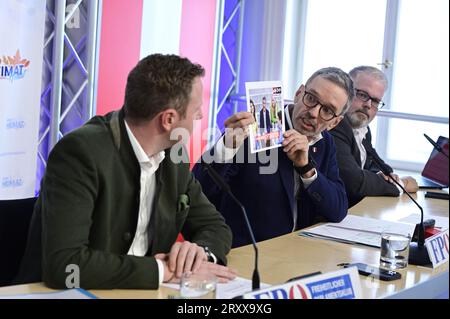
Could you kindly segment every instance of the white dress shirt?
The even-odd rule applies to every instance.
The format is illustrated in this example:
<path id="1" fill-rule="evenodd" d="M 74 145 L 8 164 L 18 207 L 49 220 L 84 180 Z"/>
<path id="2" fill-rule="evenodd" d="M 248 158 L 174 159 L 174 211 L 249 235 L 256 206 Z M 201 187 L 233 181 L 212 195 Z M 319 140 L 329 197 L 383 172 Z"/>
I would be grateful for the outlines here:
<path id="1" fill-rule="evenodd" d="M 363 169 L 365 165 L 367 157 L 367 153 L 365 148 L 362 142 L 364 139 L 368 131 L 368 127 L 361 127 L 363 128 L 353 129 L 353 133 L 356 141 L 356 143 L 360 152 L 361 168 Z"/>
<path id="2" fill-rule="evenodd" d="M 141 168 L 140 183 L 140 199 L 138 221 L 134 238 L 127 255 L 140 256 L 145 256 L 148 250 L 148 226 L 152 212 L 152 208 L 156 189 L 156 182 L 155 173 L 158 169 L 160 164 L 165 158 L 165 153 L 162 151 L 150 157 L 146 154 L 125 121 L 126 130 L 135 154 Z M 164 267 L 163 262 L 157 259 L 159 274 L 159 283 L 162 283 L 164 276 Z"/>

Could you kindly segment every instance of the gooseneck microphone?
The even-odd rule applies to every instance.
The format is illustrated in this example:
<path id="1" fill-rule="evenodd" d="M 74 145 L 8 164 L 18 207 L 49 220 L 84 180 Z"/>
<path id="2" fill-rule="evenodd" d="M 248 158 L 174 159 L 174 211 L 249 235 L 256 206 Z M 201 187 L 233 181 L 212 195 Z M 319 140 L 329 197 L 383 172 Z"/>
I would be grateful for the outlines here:
<path id="1" fill-rule="evenodd" d="M 386 169 L 385 164 L 384 166 L 371 150 L 366 150 L 369 155 L 379 169 L 381 170 L 383 174 L 390 177 L 394 183 L 400 187 L 403 191 L 415 204 L 420 210 L 421 214 L 421 220 L 419 224 L 417 224 L 418 230 L 418 238 L 417 243 L 413 242 L 410 243 L 409 256 L 409 263 L 413 265 L 426 265 L 431 262 L 429 258 L 427 250 L 424 244 L 425 243 L 424 224 L 423 220 L 424 216 L 423 209 L 411 195 L 410 193 L 406 191 L 404 187 L 396 180 L 395 180 L 390 171 Z"/>
<path id="2" fill-rule="evenodd" d="M 246 224 L 248 230 L 251 238 L 252 244 L 254 248 L 255 254 L 255 264 L 252 279 L 252 290 L 258 290 L 260 287 L 260 279 L 258 269 L 258 249 L 256 245 L 256 241 L 250 224 L 248 218 L 245 208 L 242 204 L 234 195 L 231 191 L 230 187 L 211 165 L 205 162 L 202 162 L 204 168 L 207 172 L 216 185 L 220 187 L 222 191 L 227 193 L 240 208 L 243 214 Z"/>
<path id="3" fill-rule="evenodd" d="M 424 133 L 425 134 L 423 134 L 426 139 L 432 144 L 435 149 L 446 157 L 449 158 L 448 154 L 446 154 L 441 146 L 432 140 L 429 136 Z"/>

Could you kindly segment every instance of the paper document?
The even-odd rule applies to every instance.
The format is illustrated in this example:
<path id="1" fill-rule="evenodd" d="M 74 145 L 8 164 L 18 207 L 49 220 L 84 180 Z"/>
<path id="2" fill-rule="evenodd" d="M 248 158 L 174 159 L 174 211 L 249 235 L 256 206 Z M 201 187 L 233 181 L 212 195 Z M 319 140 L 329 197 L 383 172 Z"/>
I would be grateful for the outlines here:
<path id="1" fill-rule="evenodd" d="M 251 292 L 252 288 L 252 281 L 241 277 L 236 277 L 235 279 L 226 283 L 218 283 L 216 293 L 216 299 L 231 299 L 234 297 L 242 295 Z M 181 285 L 177 284 L 163 283 L 161 286 L 179 290 Z M 270 287 L 270 284 L 260 283 L 261 289 L 265 288 Z"/>
<path id="2" fill-rule="evenodd" d="M 79 288 L 75 289 L 70 289 L 62 291 L 43 293 L 18 294 L 16 295 L 0 295 L 0 299 L 96 299 L 98 298 L 86 290 Z"/>
<path id="3" fill-rule="evenodd" d="M 381 232 L 387 232 L 412 236 L 415 228 L 415 224 L 387 221 L 363 217 L 351 215 L 348 215 L 341 223 L 327 223 L 298 233 L 303 236 L 323 238 L 346 243 L 357 243 L 375 247 L 381 247 Z"/>
<path id="4" fill-rule="evenodd" d="M 285 130 L 284 107 L 282 81 L 264 81 L 262 82 L 246 82 L 247 111 L 253 115 L 254 123 L 249 128 L 249 137 L 251 153 L 258 152 L 282 146 L 283 136 Z"/>

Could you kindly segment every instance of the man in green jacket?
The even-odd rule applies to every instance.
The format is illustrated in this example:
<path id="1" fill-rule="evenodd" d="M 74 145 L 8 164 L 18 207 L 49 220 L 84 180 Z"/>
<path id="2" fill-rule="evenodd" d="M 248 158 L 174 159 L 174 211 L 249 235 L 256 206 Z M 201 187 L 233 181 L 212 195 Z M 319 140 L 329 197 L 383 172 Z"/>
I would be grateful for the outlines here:
<path id="1" fill-rule="evenodd" d="M 128 76 L 124 105 L 121 110 L 93 118 L 80 128 L 66 135 L 54 148 L 49 157 L 40 195 L 35 208 L 30 237 L 24 263 L 33 263 L 30 259 L 42 246 L 42 280 L 52 288 L 65 288 L 69 270 L 79 266 L 79 281 L 82 288 L 111 289 L 115 288 L 156 289 L 161 282 L 177 282 L 183 272 L 211 272 L 223 282 L 235 277 L 235 272 L 224 266 L 231 246 L 231 232 L 221 216 L 203 194 L 200 185 L 189 170 L 189 158 L 183 153 L 179 162 L 182 141 L 172 139 L 173 130 L 180 130 L 191 134 L 194 120 L 201 119 L 203 67 L 179 56 L 154 54 L 142 59 Z M 42 244 L 32 236 L 41 225 Z M 175 242 L 180 232 L 184 236 L 185 242 Z M 34 260 L 34 270 L 39 268 Z"/>

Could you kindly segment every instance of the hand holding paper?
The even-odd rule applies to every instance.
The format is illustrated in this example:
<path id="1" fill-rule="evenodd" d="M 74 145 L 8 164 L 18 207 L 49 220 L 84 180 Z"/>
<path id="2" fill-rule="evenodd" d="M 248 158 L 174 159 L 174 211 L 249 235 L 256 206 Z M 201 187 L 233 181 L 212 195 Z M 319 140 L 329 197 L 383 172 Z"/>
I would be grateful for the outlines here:
<path id="1" fill-rule="evenodd" d="M 286 153 L 289 159 L 293 162 L 296 167 L 302 167 L 308 164 L 308 156 L 309 144 L 308 140 L 306 136 L 293 129 L 287 131 L 284 135 L 285 139 L 282 143 L 283 149 Z"/>
<path id="2" fill-rule="evenodd" d="M 224 122 L 225 130 L 224 143 L 227 148 L 232 148 L 234 149 L 239 148 L 248 136 L 249 128 L 251 124 L 255 123 L 255 119 L 250 112 L 238 112 L 230 117 Z"/>

